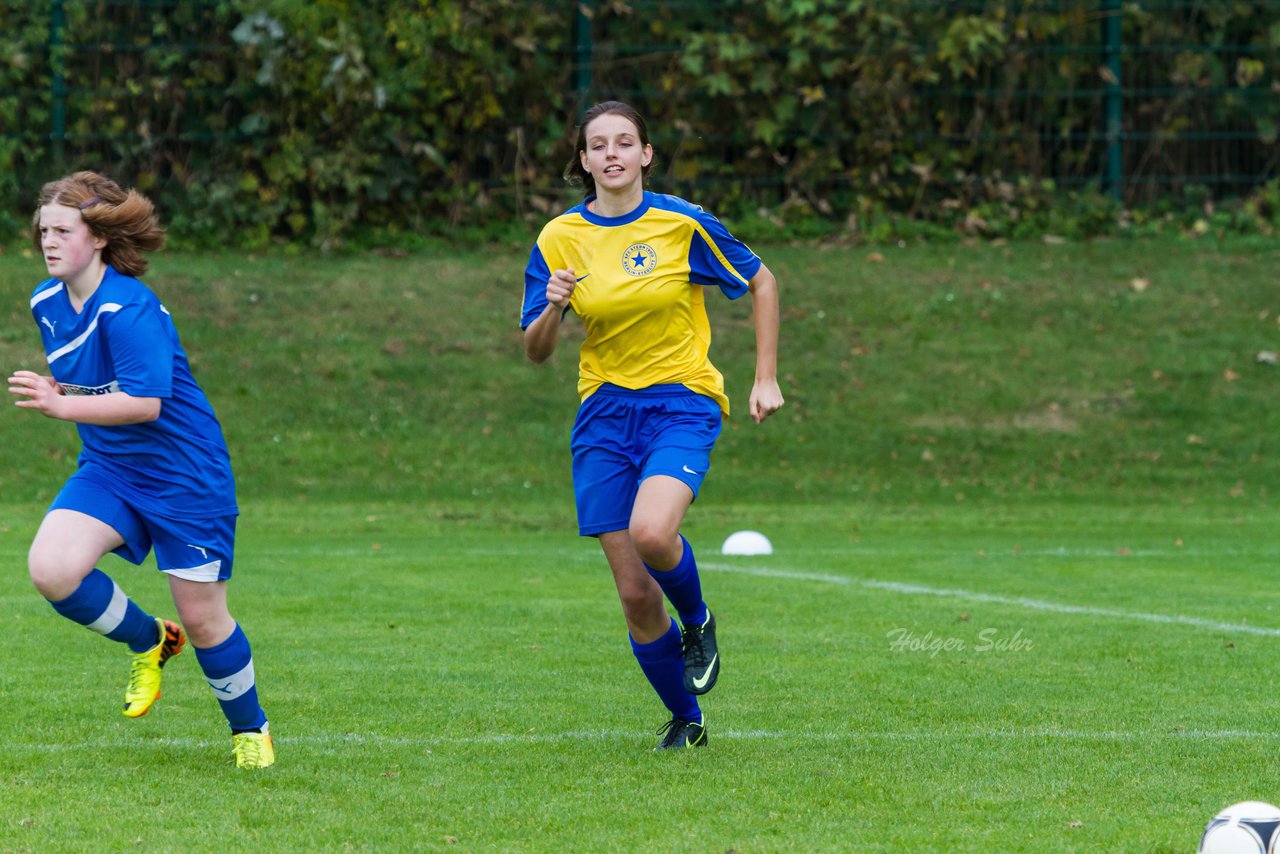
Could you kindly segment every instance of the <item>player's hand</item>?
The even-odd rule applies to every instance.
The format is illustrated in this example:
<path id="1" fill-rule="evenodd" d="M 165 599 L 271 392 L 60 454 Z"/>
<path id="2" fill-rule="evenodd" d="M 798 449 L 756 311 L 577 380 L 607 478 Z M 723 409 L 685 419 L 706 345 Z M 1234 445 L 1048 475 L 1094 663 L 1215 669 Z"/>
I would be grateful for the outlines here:
<path id="1" fill-rule="evenodd" d="M 570 299 L 579 280 L 573 268 L 553 271 L 549 280 L 546 295 L 547 301 L 562 310 L 569 306 Z"/>
<path id="2" fill-rule="evenodd" d="M 762 423 L 767 417 L 780 409 L 785 402 L 776 380 L 757 380 L 754 385 L 750 396 L 749 409 L 752 419 L 758 424 Z"/>
<path id="3" fill-rule="evenodd" d="M 48 417 L 59 418 L 58 412 L 64 399 L 61 386 L 51 377 L 42 376 L 30 371 L 16 371 L 8 378 L 9 393 L 21 398 L 15 402 L 18 407 L 35 409 Z"/>

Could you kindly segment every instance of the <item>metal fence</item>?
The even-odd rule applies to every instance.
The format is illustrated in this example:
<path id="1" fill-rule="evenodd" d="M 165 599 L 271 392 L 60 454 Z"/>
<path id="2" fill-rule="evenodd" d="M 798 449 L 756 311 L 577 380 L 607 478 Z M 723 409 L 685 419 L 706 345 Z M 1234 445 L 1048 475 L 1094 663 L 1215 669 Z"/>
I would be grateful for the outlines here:
<path id="1" fill-rule="evenodd" d="M 229 3 L 206 0 L 46 0 L 42 2 L 0 1 L 0 28 L 5 34 L 0 46 L 0 166 L 9 165 L 8 174 L 0 173 L 0 208 L 24 208 L 41 184 L 66 168 L 103 169 L 145 189 L 183 184 L 189 162 L 240 131 L 223 121 L 227 103 L 238 96 L 229 75 L 211 75 L 229 85 L 188 87 L 174 70 L 227 65 L 234 45 L 229 36 L 238 16 Z"/>
<path id="2" fill-rule="evenodd" d="M 1051 180 L 1060 187 L 1096 186 L 1129 203 L 1144 203 L 1195 186 L 1217 197 L 1239 196 L 1276 177 L 1280 161 L 1280 2 L 1227 2 L 1098 0 L 1088 3 L 1024 0 L 1020 2 L 901 0 L 864 6 L 928 11 L 942 17 L 987 14 L 999 9 L 1009 27 L 1038 16 L 1067 14 L 1068 25 L 1052 35 L 1025 39 L 998 64 L 981 68 L 964 84 L 916 85 L 914 102 L 922 115 L 941 117 L 905 140 L 925 149 L 941 144 L 967 147 L 976 154 L 966 175 L 950 177 L 961 182 L 983 175 Z M 617 94 L 647 106 L 671 95 L 649 83 L 686 46 L 635 39 L 635 15 L 591 14 L 590 4 L 579 4 L 573 52 L 574 79 L 585 103 Z M 732 30 L 758 4 L 704 0 L 671 3 L 638 1 L 628 5 L 635 14 L 702 14 L 706 28 Z M 726 149 L 737 141 L 732 131 L 704 129 L 704 137 Z M 820 63 L 849 49 L 810 47 L 812 62 Z M 938 43 L 922 42 L 919 53 L 936 53 Z M 1213 17 L 1233 19 L 1232 25 L 1208 26 Z M 828 87 L 825 97 L 838 98 L 841 93 Z M 1137 26 L 1139 16 L 1152 23 Z M 787 45 L 767 49 L 782 53 Z"/>
<path id="3" fill-rule="evenodd" d="M 938 182 L 965 182 L 977 175 L 1051 181 L 1062 187 L 1096 186 L 1130 203 L 1148 203 L 1196 185 L 1216 196 L 1239 196 L 1278 176 L 1277 121 L 1280 105 L 1280 2 L 1156 2 L 1101 0 L 1091 3 L 888 0 L 862 4 L 872 10 L 915 9 L 939 19 L 1000 13 L 1008 28 L 1034 25 L 1037 15 L 1056 15 L 1068 23 L 1049 35 L 1014 38 L 1001 62 L 979 66 L 958 85 L 956 81 L 914 84 L 911 103 L 921 118 L 907 139 L 881 129 L 886 143 L 929 149 L 970 147 L 974 160 L 964 172 L 937 176 Z M 18 173 L 0 185 L 5 193 L 26 198 L 43 177 L 23 171 L 38 164 L 103 164 L 137 184 L 171 186 L 187 181 L 193 155 L 216 152 L 220 143 L 256 132 L 233 108 L 249 81 L 234 68 L 249 4 L 195 0 L 101 0 L 86 4 L 57 0 L 45 1 L 43 22 L 29 15 L 32 5 L 3 0 L 6 19 L 44 30 L 46 42 L 35 51 L 0 47 L 0 61 L 40 66 L 37 84 L 0 92 L 0 158 L 8 151 Z M 767 0 L 687 0 L 680 2 L 563 2 L 565 39 L 555 48 L 568 72 L 562 98 L 580 103 L 620 96 L 656 114 L 674 94 L 655 82 L 687 53 L 689 44 L 669 42 L 655 23 L 676 17 L 707 33 L 731 33 L 759 16 Z M 733 126 L 697 129 L 699 155 L 729 161 L 751 143 Z M 855 44 L 807 47 L 814 68 L 858 50 Z M 689 140 L 668 123 L 654 141 L 670 150 Z M 683 102 L 726 97 L 708 82 L 706 91 L 680 91 Z M 199 67 L 201 86 L 188 88 L 175 70 Z M 832 191 L 857 179 L 836 171 L 824 182 Z M 498 164 L 485 181 L 500 186 L 510 170 Z M 843 93 L 838 82 L 827 84 L 822 96 L 837 102 Z M 784 137 L 776 142 L 780 157 L 802 141 Z M 796 47 L 758 44 L 762 56 Z M 922 56 L 942 49 L 926 40 L 915 47 Z M 762 186 L 775 178 L 757 174 L 744 179 Z M 670 177 L 677 187 L 703 179 Z"/>

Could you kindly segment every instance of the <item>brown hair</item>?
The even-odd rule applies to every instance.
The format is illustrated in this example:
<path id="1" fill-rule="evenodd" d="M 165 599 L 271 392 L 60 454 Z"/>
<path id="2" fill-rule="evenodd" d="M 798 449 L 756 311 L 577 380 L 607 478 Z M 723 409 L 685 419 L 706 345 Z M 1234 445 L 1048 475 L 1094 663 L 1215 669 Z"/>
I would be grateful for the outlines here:
<path id="1" fill-rule="evenodd" d="M 641 145 L 645 146 L 650 145 L 646 122 L 639 112 L 628 104 L 618 101 L 604 101 L 594 105 L 585 112 L 578 128 L 577 140 L 573 157 L 566 165 L 563 176 L 570 184 L 582 184 L 588 197 L 596 194 L 595 181 L 589 172 L 582 166 L 580 154 L 587 149 L 587 127 L 595 119 L 607 114 L 617 114 L 629 120 L 636 127 Z M 649 164 L 642 168 L 642 182 L 647 176 L 653 164 L 652 158 Z"/>
<path id="2" fill-rule="evenodd" d="M 134 189 L 124 190 L 115 182 L 95 172 L 81 171 L 44 185 L 39 195 L 33 219 L 33 242 L 38 252 L 42 252 L 40 229 L 41 208 L 46 205 L 57 204 L 79 209 L 92 234 L 108 241 L 102 252 L 103 261 L 125 275 L 137 277 L 146 271 L 149 262 L 141 253 L 157 250 L 164 245 L 165 235 L 150 201 Z"/>

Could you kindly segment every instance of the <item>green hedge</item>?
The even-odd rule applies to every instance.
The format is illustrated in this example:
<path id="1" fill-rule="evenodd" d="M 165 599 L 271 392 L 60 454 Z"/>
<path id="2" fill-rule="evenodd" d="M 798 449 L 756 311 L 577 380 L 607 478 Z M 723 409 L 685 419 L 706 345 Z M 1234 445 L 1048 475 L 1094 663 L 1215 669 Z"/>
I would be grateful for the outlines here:
<path id="1" fill-rule="evenodd" d="M 153 193 L 178 239 L 256 247 L 274 241 L 330 248 L 344 241 L 407 240 L 418 233 L 528 228 L 571 198 L 558 175 L 569 154 L 573 122 L 585 99 L 622 96 L 649 114 L 659 158 L 654 188 L 682 193 L 763 231 L 782 225 L 792 234 L 843 232 L 887 238 L 912 226 L 1003 236 L 1046 230 L 1091 232 L 1134 223 L 1096 191 L 1105 151 L 1100 13 L 1077 4 L 796 0 L 552 3 L 497 0 L 192 2 L 100 0 L 96 3 L 3 0 L 0 26 L 0 226 L 21 227 L 38 184 L 67 168 L 100 168 Z M 1152 209 L 1203 183 L 1211 200 L 1243 191 L 1278 168 L 1273 88 L 1280 83 L 1280 3 L 1198 4 L 1166 2 L 1122 6 L 1126 198 Z M 1264 194 L 1231 221 L 1264 229 L 1275 224 L 1274 204 Z M 589 45 L 573 35 L 579 8 L 590 14 Z M 66 104 L 61 154 L 52 134 L 58 102 Z M 590 72 L 590 93 L 574 91 L 584 70 Z"/>

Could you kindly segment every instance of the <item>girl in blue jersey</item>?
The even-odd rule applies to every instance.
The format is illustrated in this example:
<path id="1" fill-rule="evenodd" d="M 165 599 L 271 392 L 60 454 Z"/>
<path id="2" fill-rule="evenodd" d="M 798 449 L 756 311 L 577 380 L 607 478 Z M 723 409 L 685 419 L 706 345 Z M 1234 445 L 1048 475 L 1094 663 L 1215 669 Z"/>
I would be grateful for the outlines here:
<path id="1" fill-rule="evenodd" d="M 148 268 L 142 253 L 160 248 L 165 238 L 148 199 L 93 172 L 80 172 L 43 186 L 33 220 L 34 242 L 51 276 L 36 287 L 30 303 L 53 376 L 18 370 L 7 380 L 17 406 L 77 425 L 83 448 L 78 468 L 55 499 L 38 530 L 29 553 L 29 571 L 36 588 L 60 614 L 131 648 L 131 669 L 123 711 L 131 719 L 145 714 L 160 695 L 161 669 L 191 639 L 197 659 L 231 726 L 234 758 L 238 767 L 265 768 L 275 761 L 266 717 L 259 703 L 249 641 L 227 609 L 227 581 L 231 574 L 237 508 L 228 452 L 218 420 L 192 375 L 169 311 L 137 277 Z M 138 565 L 152 550 L 168 581 L 181 625 L 149 615 L 94 564 L 111 551 Z"/>
<path id="2" fill-rule="evenodd" d="M 645 122 L 633 107 L 611 100 L 588 109 L 579 128 L 576 155 L 564 174 L 585 184 L 586 200 L 544 226 L 526 268 L 522 325 L 527 356 L 540 364 L 554 353 L 564 315 L 572 308 L 587 328 L 580 358 L 579 393 L 582 401 L 572 433 L 573 475 L 580 534 L 597 537 L 612 571 L 636 658 L 647 679 L 671 714 L 658 749 L 704 746 L 708 736 L 697 697 L 714 687 L 720 667 L 714 617 L 704 602 L 693 549 L 678 531 L 709 467 L 710 453 L 729 409 L 722 376 L 707 358 L 711 335 L 703 297 L 714 286 L 730 299 L 752 294 L 757 350 L 755 380 L 748 403 L 752 419 L 758 424 L 784 404 L 775 374 L 780 302 L 775 278 L 757 256 L 703 209 L 678 198 L 644 191 L 644 179 L 654 158 Z M 666 612 L 664 594 L 680 616 L 680 629 Z"/>

